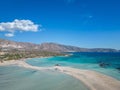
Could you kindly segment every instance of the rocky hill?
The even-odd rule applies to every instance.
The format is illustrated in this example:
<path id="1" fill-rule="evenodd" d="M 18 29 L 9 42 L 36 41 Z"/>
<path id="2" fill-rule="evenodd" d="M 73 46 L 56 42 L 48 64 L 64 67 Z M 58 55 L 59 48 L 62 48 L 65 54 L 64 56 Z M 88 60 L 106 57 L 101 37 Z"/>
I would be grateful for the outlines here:
<path id="1" fill-rule="evenodd" d="M 12 41 L 8 40 L 0 39 L 0 50 L 3 51 L 17 50 L 20 51 L 29 51 L 33 50 L 36 51 L 34 50 L 38 51 L 42 51 L 57 52 L 120 52 L 119 50 L 106 48 L 95 48 L 91 49 L 85 48 L 76 47 L 74 46 L 64 45 L 53 43 L 48 43 L 36 44 L 24 42 L 20 42 Z"/>

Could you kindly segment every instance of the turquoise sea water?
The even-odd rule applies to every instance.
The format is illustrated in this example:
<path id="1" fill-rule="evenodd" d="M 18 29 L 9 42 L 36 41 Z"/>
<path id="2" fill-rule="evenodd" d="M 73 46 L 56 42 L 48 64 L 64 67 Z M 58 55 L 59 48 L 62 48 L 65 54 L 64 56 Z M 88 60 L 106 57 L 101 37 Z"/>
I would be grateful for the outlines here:
<path id="1" fill-rule="evenodd" d="M 78 80 L 70 76 L 59 72 L 49 71 L 45 72 L 47 71 L 41 71 L 31 70 L 23 68 L 22 68 L 15 66 L 6 66 L 4 67 L 0 67 L 0 90 L 88 90 L 88 88 L 82 83 Z"/>
<path id="2" fill-rule="evenodd" d="M 117 79 L 120 80 L 120 71 L 116 68 L 120 68 L 120 53 L 79 53 L 75 52 L 77 53 L 72 53 L 72 55 L 67 57 L 58 57 L 42 58 L 41 59 L 39 58 L 31 59 L 26 62 L 32 65 L 43 67 L 47 67 L 54 66 L 56 64 L 60 64 L 62 66 L 67 66 L 81 69 L 85 69 L 94 70 L 107 75 L 112 76 L 112 77 Z M 101 67 L 100 64 L 101 63 L 107 64 L 103 67 Z"/>
<path id="3" fill-rule="evenodd" d="M 27 69 L 11 65 L 13 66 L 1 66 L 0 69 L 0 90 L 88 90 L 88 89 L 83 83 L 76 79 L 68 75 L 61 73 L 57 71 L 39 71 L 35 70 Z M 50 67 L 56 65 L 54 64 L 59 64 L 62 66 L 67 66 L 80 69 L 85 69 L 94 70 L 101 73 L 108 75 L 116 79 L 120 80 L 120 71 L 116 68 L 119 68 L 120 66 L 120 53 L 72 53 L 72 55 L 71 56 L 63 57 L 65 56 L 58 57 L 40 58 L 36 58 L 30 59 L 26 61 L 28 63 L 35 66 L 46 67 Z M 107 64 L 103 67 L 102 67 L 99 65 L 101 62 Z"/>

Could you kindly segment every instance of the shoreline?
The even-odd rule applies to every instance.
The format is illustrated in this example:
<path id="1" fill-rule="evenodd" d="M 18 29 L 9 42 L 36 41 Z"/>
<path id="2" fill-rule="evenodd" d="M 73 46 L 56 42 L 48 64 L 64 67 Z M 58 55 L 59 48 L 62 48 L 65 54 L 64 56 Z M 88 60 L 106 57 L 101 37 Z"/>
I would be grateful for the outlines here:
<path id="1" fill-rule="evenodd" d="M 13 60 L 9 60 L 1 62 L 0 61 L 0 66 L 13 65 L 18 63 L 18 61 L 25 61 L 29 59 L 34 59 L 32 58 L 21 58 L 23 59 Z M 33 57 L 36 58 L 47 58 L 52 57 L 54 56 L 51 56 L 47 57 Z"/>
<path id="2" fill-rule="evenodd" d="M 111 77 L 97 72 L 90 70 L 85 70 L 79 69 L 68 67 L 61 67 L 57 66 L 54 68 L 56 68 L 62 72 L 69 75 L 74 77 L 74 78 L 78 79 L 84 83 L 90 90 L 120 90 L 120 81 L 115 79 Z"/>
<path id="3" fill-rule="evenodd" d="M 119 90 L 120 88 L 120 81 L 115 79 L 111 77 L 97 72 L 90 70 L 85 70 L 79 69 L 68 67 L 57 66 L 51 67 L 43 67 L 33 66 L 25 62 L 25 60 L 31 59 L 29 58 L 26 59 L 16 60 L 5 61 L 2 65 L 1 63 L 0 66 L 12 65 L 16 65 L 20 67 L 23 67 L 28 69 L 41 70 L 53 70 L 58 71 L 62 73 L 64 73 L 73 77 L 81 81 L 91 90 Z M 40 57 L 43 58 L 45 57 Z"/>

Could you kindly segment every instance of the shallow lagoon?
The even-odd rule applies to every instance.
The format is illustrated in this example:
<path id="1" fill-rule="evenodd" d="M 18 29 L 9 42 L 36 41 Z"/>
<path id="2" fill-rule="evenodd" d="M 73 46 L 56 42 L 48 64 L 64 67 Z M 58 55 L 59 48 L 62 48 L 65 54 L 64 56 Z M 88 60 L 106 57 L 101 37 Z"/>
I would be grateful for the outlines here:
<path id="1" fill-rule="evenodd" d="M 0 90 L 88 90 L 86 86 L 78 80 L 68 75 L 55 71 L 38 71 L 26 69 L 15 66 L 3 66 L 5 67 L 0 67 Z"/>

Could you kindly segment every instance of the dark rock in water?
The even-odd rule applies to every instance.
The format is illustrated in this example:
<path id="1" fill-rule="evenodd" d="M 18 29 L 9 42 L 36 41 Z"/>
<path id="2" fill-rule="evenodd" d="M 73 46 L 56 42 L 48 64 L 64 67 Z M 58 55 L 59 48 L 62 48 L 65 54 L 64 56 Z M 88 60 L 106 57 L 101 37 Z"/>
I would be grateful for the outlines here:
<path id="1" fill-rule="evenodd" d="M 115 68 L 120 71 L 120 67 Z"/>
<path id="2" fill-rule="evenodd" d="M 60 66 L 60 64 L 55 64 L 55 66 Z"/>
<path id="3" fill-rule="evenodd" d="M 32 73 L 38 72 L 36 71 L 32 71 Z"/>
<path id="4" fill-rule="evenodd" d="M 58 70 L 56 67 L 55 70 Z"/>
<path id="5" fill-rule="evenodd" d="M 110 65 L 110 64 L 102 62 L 100 62 L 99 65 L 100 67 L 104 68 Z"/>

